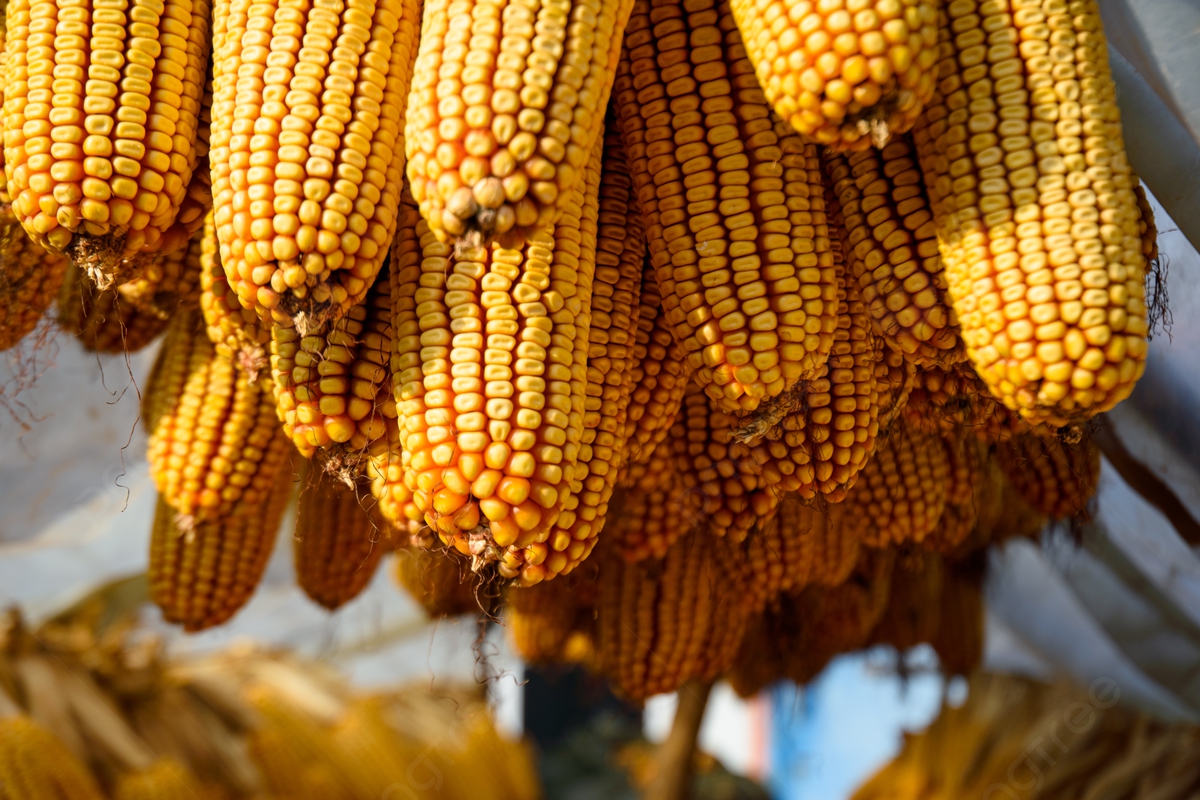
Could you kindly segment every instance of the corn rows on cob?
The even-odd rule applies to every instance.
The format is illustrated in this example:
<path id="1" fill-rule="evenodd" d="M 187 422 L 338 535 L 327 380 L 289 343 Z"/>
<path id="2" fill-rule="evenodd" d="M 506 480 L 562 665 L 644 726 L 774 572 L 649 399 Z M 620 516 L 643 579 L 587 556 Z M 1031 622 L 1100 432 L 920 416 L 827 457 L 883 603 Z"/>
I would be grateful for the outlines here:
<path id="1" fill-rule="evenodd" d="M 731 7 L 760 83 L 773 109 L 800 133 L 834 149 L 864 150 L 871 144 L 882 148 L 892 134 L 910 129 L 935 89 L 937 50 L 937 2 L 903 0 L 803 0 L 791 4 L 777 0 L 736 0 Z"/>
<path id="2" fill-rule="evenodd" d="M 57 320 L 61 327 L 75 336 L 87 350 L 100 353 L 131 353 L 143 349 L 167 329 L 170 320 L 149 311 L 139 309 L 122 299 L 117 287 L 99 289 L 85 275 L 83 270 L 66 261 L 65 275 L 56 300 Z"/>
<path id="3" fill-rule="evenodd" d="M 381 518 L 386 521 L 394 537 L 401 539 L 405 536 L 414 537 L 423 529 L 429 532 L 424 522 L 424 515 L 413 499 L 413 493 L 407 482 L 400 444 L 400 427 L 395 419 L 384 417 L 386 446 L 383 451 L 368 456 L 365 468 L 365 476 L 369 484 L 369 491 L 378 503 L 377 511 Z"/>
<path id="4" fill-rule="evenodd" d="M 1047 438 L 1034 432 L 1000 440 L 996 450 L 997 460 L 1015 488 L 1035 510 L 1052 518 L 1069 518 L 1085 513 L 1089 501 L 1097 489 L 1100 466 L 1100 450 L 1088 439 L 1071 445 L 1057 437 Z"/>
<path id="5" fill-rule="evenodd" d="M 322 473 L 309 461 L 302 479 L 306 484 L 301 491 L 293 541 L 293 550 L 298 584 L 313 601 L 330 610 L 335 609 L 357 596 L 370 582 L 389 543 L 389 532 L 383 528 L 372 497 L 360 495 L 356 486 L 349 486 L 331 475 Z"/>
<path id="6" fill-rule="evenodd" d="M 504 619 L 510 641 L 525 663 L 558 663 L 582 660 L 591 653 L 597 585 L 596 569 L 585 569 L 559 579 L 526 588 L 515 587 L 506 594 Z"/>
<path id="7" fill-rule="evenodd" d="M 881 150 L 870 149 L 844 156 L 827 156 L 825 165 L 843 214 L 848 247 L 847 274 L 858 284 L 875 326 L 887 344 L 918 364 L 949 365 L 965 358 L 948 294 L 933 220 L 913 146 L 907 136 L 898 137 Z"/>
<path id="8" fill-rule="evenodd" d="M 995 478 L 988 473 L 997 471 L 984 445 L 978 438 L 970 435 L 954 434 L 942 437 L 947 456 L 947 478 L 944 509 L 936 527 L 923 542 L 923 546 L 944 554 L 956 551 L 975 528 L 981 512 L 988 504 L 994 503 L 1000 492 Z"/>
<path id="9" fill-rule="evenodd" d="M 138 266 L 127 262 L 135 256 L 184 247 L 190 232 L 175 222 L 197 162 L 196 142 L 210 45 L 208 3 L 184 0 L 138 5 L 88 3 L 61 8 L 44 0 L 14 0 L 8 4 L 4 106 L 5 168 L 14 210 L 26 230 L 38 243 L 70 256 L 103 290 Z"/>
<path id="10" fill-rule="evenodd" d="M 449 245 L 439 242 L 423 219 L 416 226 L 423 257 L 400 276 L 401 292 L 394 300 L 396 349 L 392 364 L 405 470 L 417 506 L 444 541 L 483 561 L 500 561 L 500 574 L 532 584 L 547 577 L 547 564 L 531 562 L 541 553 L 526 548 L 545 542 L 570 493 L 584 428 L 591 296 L 595 264 L 602 140 L 597 140 L 584 177 L 572 188 L 573 200 L 557 224 L 541 229 L 516 250 L 497 244 L 462 248 L 455 254 Z"/>
<path id="11" fill-rule="evenodd" d="M 674 691 L 686 680 L 710 681 L 726 670 L 735 656 L 749 609 L 735 571 L 727 569 L 733 555 L 726 541 L 710 539 L 711 533 L 701 530 L 681 538 L 669 550 L 664 559 L 627 563 L 616 553 L 606 549 L 601 556 L 596 622 L 598 659 L 613 685 L 630 699 L 639 700 L 655 694 Z"/>
<path id="12" fill-rule="evenodd" d="M 983 382 L 968 364 L 960 364 L 949 368 L 929 367 L 915 370 L 914 388 L 905 412 L 906 423 L 929 433 L 939 433 L 947 436 L 969 434 L 988 442 L 1018 434 L 1027 429 L 1028 425 L 1015 413 L 996 400 Z"/>
<path id="13" fill-rule="evenodd" d="M 614 96 L 642 211 L 646 218 L 650 257 L 661 289 L 666 317 L 695 369 L 694 380 L 728 410 L 750 410 L 815 372 L 830 349 L 837 305 L 816 145 L 807 145 L 769 110 L 727 3 L 640 2 L 636 2 L 627 31 Z"/>
<path id="14" fill-rule="evenodd" d="M 1144 296 L 1148 228 L 1140 212 L 1134 177 L 1126 157 L 1099 12 L 1091 0 L 956 0 L 946 6 L 940 32 L 939 97 L 927 107 L 925 128 L 915 134 L 931 196 L 948 284 L 971 361 L 994 395 L 1028 420 L 1059 425 L 1106 410 L 1128 395 L 1144 368 L 1147 329 Z"/>
<path id="15" fill-rule="evenodd" d="M 34 722 L 28 716 L 20 715 L 0 721 L 0 781 L 5 797 L 14 800 L 102 800 L 104 796 L 86 768 L 59 739 Z"/>
<path id="16" fill-rule="evenodd" d="M 886 607 L 872 634 L 872 642 L 888 644 L 902 652 L 922 643 L 931 642 L 938 633 L 940 627 L 946 568 L 942 556 L 935 553 L 916 550 L 897 557 L 891 578 L 891 586 Z"/>
<path id="17" fill-rule="evenodd" d="M 203 230 L 199 230 L 188 242 L 187 246 L 152 259 L 138 277 L 116 287 L 121 300 L 141 312 L 147 312 L 165 319 L 169 318 L 182 309 L 187 309 L 197 305 L 201 292 L 201 267 Z"/>
<path id="18" fill-rule="evenodd" d="M 624 479 L 609 507 L 609 513 L 612 517 L 604 535 L 626 560 L 635 561 L 650 557 L 661 558 L 665 556 L 669 548 L 695 524 L 693 509 L 685 508 L 686 487 L 673 458 L 668 454 L 654 455 L 646 465 L 635 465 Z"/>
<path id="19" fill-rule="evenodd" d="M 572 202 L 573 184 L 582 179 L 602 126 L 632 0 L 604 3 L 593 0 L 566 0 L 547 6 L 528 1 L 508 4 L 486 0 L 429 0 L 424 11 L 417 68 L 408 102 L 410 108 L 406 138 L 409 182 L 423 217 L 441 241 L 466 237 L 473 245 L 507 233 L 506 245 L 556 222 Z"/>
<path id="20" fill-rule="evenodd" d="M 404 588 L 410 596 L 420 604 L 430 618 L 455 616 L 489 610 L 492 598 L 482 588 L 468 561 L 454 551 L 439 552 L 419 547 L 397 548 L 394 561 L 394 575 L 396 582 Z"/>
<path id="21" fill-rule="evenodd" d="M 242 307 L 230 287 L 221 264 L 213 214 L 205 215 L 203 234 L 201 241 L 200 284 L 200 305 L 208 337 L 220 356 L 231 359 L 253 379 L 257 378 L 258 373 L 269 366 L 266 348 L 270 341 L 270 332 L 268 327 L 260 323 L 256 315 Z"/>
<path id="22" fill-rule="evenodd" d="M 68 270 L 68 261 L 63 255 L 48 252 L 28 238 L 9 208 L 0 206 L 0 259 L 4 263 L 0 273 L 0 351 L 10 349 L 35 328 L 45 312 L 58 295 Z"/>

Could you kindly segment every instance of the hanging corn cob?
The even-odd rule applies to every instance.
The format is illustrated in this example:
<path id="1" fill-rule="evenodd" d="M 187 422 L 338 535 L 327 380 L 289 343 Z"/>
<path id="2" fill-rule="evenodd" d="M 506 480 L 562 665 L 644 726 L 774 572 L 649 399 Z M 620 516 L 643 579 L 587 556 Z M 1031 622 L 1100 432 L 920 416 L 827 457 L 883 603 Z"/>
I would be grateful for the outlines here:
<path id="1" fill-rule="evenodd" d="M 994 512 L 987 506 L 996 503 L 1001 493 L 996 473 L 998 468 L 990 459 L 985 445 L 968 431 L 942 436 L 947 455 L 947 476 L 945 506 L 937 526 L 923 542 L 923 546 L 944 554 L 955 553 L 975 528 L 982 510 L 986 515 Z"/>
<path id="2" fill-rule="evenodd" d="M 103 795 L 85 766 L 58 739 L 24 715 L 0 720 L 0 782 L 6 799 L 17 800 L 103 800 Z"/>
<path id="3" fill-rule="evenodd" d="M 696 369 L 693 379 L 728 410 L 749 410 L 815 373 L 830 351 L 836 312 L 835 288 L 816 145 L 807 145 L 769 110 L 726 3 L 674 1 L 654 8 L 645 0 L 637 0 L 628 28 L 614 95 L 640 205 L 645 216 L 651 264 L 656 271 L 668 323 Z"/>
<path id="4" fill-rule="evenodd" d="M 604 537 L 612 540 L 614 547 L 625 560 L 636 561 L 649 557 L 662 558 L 673 543 L 689 531 L 695 523 L 695 512 L 684 507 L 686 488 L 673 458 L 667 453 L 653 456 L 647 465 L 634 465 L 624 478 L 609 507 L 609 523 Z"/>
<path id="5" fill-rule="evenodd" d="M 584 179 L 592 149 L 600 135 L 632 0 L 605 3 L 579 0 L 543 5 L 527 1 L 507 4 L 485 0 L 429 0 L 424 8 L 418 64 L 408 102 L 410 109 L 406 139 L 409 182 L 423 217 L 440 241 L 465 239 L 472 245 L 487 244 L 493 234 L 508 234 L 503 244 L 517 247 L 521 238 L 556 222 L 572 202 L 574 184 Z M 444 83 L 443 75 L 456 76 L 452 84 Z"/>
<path id="6" fill-rule="evenodd" d="M 259 766 L 268 789 L 277 797 L 304 800 L 353 800 L 357 797 L 352 779 L 338 762 L 336 751 L 330 745 L 330 731 L 315 720 L 263 689 L 256 688 L 249 693 L 249 702 L 259 716 L 260 725 L 250 733 L 248 744 L 250 753 Z"/>
<path id="7" fill-rule="evenodd" d="M 597 140 L 585 177 L 572 188 L 574 199 L 558 223 L 527 239 L 519 250 L 493 245 L 458 248 L 439 242 L 423 219 L 416 227 L 423 257 L 400 274 L 398 295 L 394 298 L 396 347 L 392 367 L 406 476 L 416 504 L 443 540 L 476 559 L 477 566 L 499 560 L 501 574 L 534 584 L 548 575 L 545 564 L 528 562 L 526 548 L 546 541 L 570 492 L 584 427 L 592 285 L 595 263 L 602 140 Z"/>
<path id="8" fill-rule="evenodd" d="M 525 663 L 571 663 L 587 659 L 592 654 L 595 605 L 598 588 L 596 571 L 585 568 L 557 580 L 526 588 L 514 587 L 507 592 L 504 619 L 510 641 Z"/>
<path id="9" fill-rule="evenodd" d="M 737 577 L 741 572 L 736 553 L 726 540 L 713 540 L 707 531 L 697 531 L 678 540 L 662 560 L 648 560 L 630 564 L 606 547 L 601 557 L 596 619 L 598 656 L 603 671 L 622 694 L 634 700 L 677 689 L 685 680 L 712 680 L 732 663 L 746 621 L 748 605 Z"/>
<path id="10" fill-rule="evenodd" d="M 306 461 L 293 540 L 293 549 L 297 583 L 312 600 L 331 611 L 356 597 L 370 582 L 389 543 L 390 532 L 383 528 L 374 500 L 370 495 L 360 496 L 357 487 L 348 486 L 333 476 L 321 473 L 312 462 Z"/>
<path id="11" fill-rule="evenodd" d="M 122 302 L 143 313 L 149 313 L 164 319 L 170 319 L 174 314 L 197 305 L 201 290 L 201 253 L 203 245 L 203 231 L 198 231 L 189 241 L 186 247 L 178 249 L 166 255 L 159 255 L 149 262 L 139 277 L 116 287 Z"/>
<path id="12" fill-rule="evenodd" d="M 103 289 L 137 269 L 137 256 L 184 247 L 189 233 L 175 222 L 197 163 L 196 141 L 210 44 L 208 2 L 174 2 L 130 8 L 84 5 L 60 8 L 43 0 L 14 0 L 9 3 L 4 107 L 5 167 L 14 210 L 25 229 L 40 244 L 66 254 Z"/>
<path id="13" fill-rule="evenodd" d="M 933 220 L 910 139 L 902 135 L 880 150 L 870 149 L 845 156 L 827 154 L 825 165 L 844 214 L 848 247 L 847 274 L 858 286 L 876 327 L 889 346 L 901 352 L 916 364 L 950 365 L 965 358 L 953 310 L 950 306 Z"/>
<path id="14" fill-rule="evenodd" d="M 930 103 L 916 139 L 931 198 L 949 288 L 971 361 L 994 395 L 1029 421 L 1061 425 L 1107 410 L 1128 395 L 1144 368 L 1147 326 L 1144 299 L 1148 226 L 1143 220 L 1135 190 L 1137 183 L 1126 158 L 1100 15 L 1092 0 L 955 0 L 945 7 L 939 96 Z"/>
<path id="15" fill-rule="evenodd" d="M 243 4 L 220 0 L 214 5 L 214 102 L 210 157 L 215 217 L 222 262 L 230 285 L 243 306 L 278 324 L 291 320 L 300 335 L 318 332 L 362 302 L 383 264 L 395 230 L 404 163 L 404 110 L 417 44 L 420 0 L 382 0 L 361 5 Z"/>
<path id="16" fill-rule="evenodd" d="M 148 311 L 140 310 L 123 301 L 117 288 L 98 289 L 83 273 L 82 269 L 66 263 L 65 276 L 57 297 L 57 320 L 62 327 L 74 335 L 87 350 L 100 353 L 136 352 L 146 347 L 168 327 L 170 321 Z"/>
<path id="17" fill-rule="evenodd" d="M 220 260 L 219 249 L 212 212 L 205 216 L 203 237 L 201 243 L 200 305 L 209 339 L 213 342 L 218 355 L 230 359 L 254 381 L 259 372 L 269 366 L 266 348 L 270 340 L 269 329 L 251 312 L 242 308 L 230 287 Z"/>
<path id="18" fill-rule="evenodd" d="M 862 150 L 872 145 L 883 147 L 891 135 L 910 129 L 935 89 L 937 49 L 937 3 L 924 0 L 917 2 L 894 0 L 803 0 L 791 3 L 774 0 L 732 0 L 731 7 L 759 81 L 772 108 L 799 132 L 831 148 Z"/>
<path id="19" fill-rule="evenodd" d="M 983 592 L 985 564 L 980 552 L 964 561 L 946 565 L 940 602 L 938 630 L 931 643 L 938 656 L 943 672 L 948 675 L 968 675 L 977 670 L 982 661 L 984 642 L 985 610 Z"/>
<path id="20" fill-rule="evenodd" d="M 1096 492 L 1100 468 L 1100 450 L 1088 439 L 1071 445 L 1056 436 L 1030 432 L 1001 440 L 996 449 L 996 458 L 1011 483 L 1025 500 L 1037 511 L 1052 518 L 1074 517 L 1085 513 L 1089 501 Z"/>
<path id="21" fill-rule="evenodd" d="M 68 261 L 64 256 L 46 251 L 27 236 L 8 207 L 0 206 L 0 262 L 4 263 L 0 271 L 0 352 L 13 347 L 37 326 L 44 313 L 58 295 L 68 270 Z"/>
<path id="22" fill-rule="evenodd" d="M 394 578 L 421 606 L 430 618 L 489 612 L 493 598 L 481 589 L 477 576 L 471 572 L 469 562 L 454 551 L 439 552 L 419 547 L 403 547 L 396 550 L 394 565 Z"/>
<path id="23" fill-rule="evenodd" d="M 872 642 L 888 644 L 902 652 L 923 643 L 931 643 L 939 631 L 946 569 L 942 557 L 938 554 L 915 550 L 897 557 L 892 574 L 889 596 L 882 616 L 871 635 Z"/>
<path id="24" fill-rule="evenodd" d="M 1020 433 L 1029 427 L 1021 418 L 996 400 L 968 363 L 945 369 L 935 367 L 921 368 L 916 371 L 914 388 L 905 415 L 908 424 L 926 432 L 947 435 L 973 435 L 984 441 L 991 442 Z"/>

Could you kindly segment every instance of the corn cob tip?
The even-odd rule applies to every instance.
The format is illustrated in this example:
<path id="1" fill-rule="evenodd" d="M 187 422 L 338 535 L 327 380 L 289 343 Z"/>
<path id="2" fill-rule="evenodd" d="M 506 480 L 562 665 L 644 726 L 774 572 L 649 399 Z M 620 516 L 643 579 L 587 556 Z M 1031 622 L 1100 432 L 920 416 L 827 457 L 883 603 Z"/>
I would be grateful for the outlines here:
<path id="1" fill-rule="evenodd" d="M 148 256 L 141 254 L 130 256 L 124 250 L 120 241 L 110 233 L 97 237 L 82 235 L 74 235 L 63 252 L 71 262 L 81 269 L 98 290 L 103 291 L 112 287 L 114 283 L 127 281 L 137 276 L 150 260 Z"/>

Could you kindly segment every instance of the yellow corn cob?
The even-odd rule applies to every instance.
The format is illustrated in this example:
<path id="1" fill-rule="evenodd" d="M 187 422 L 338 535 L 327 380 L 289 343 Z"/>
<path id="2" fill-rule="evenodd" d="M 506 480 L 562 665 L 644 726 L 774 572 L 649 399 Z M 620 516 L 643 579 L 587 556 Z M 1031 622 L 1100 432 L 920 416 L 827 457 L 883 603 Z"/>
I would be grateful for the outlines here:
<path id="1" fill-rule="evenodd" d="M 945 507 L 937 526 L 924 541 L 923 545 L 944 554 L 955 553 L 975 528 L 982 508 L 995 501 L 997 482 L 989 473 L 995 466 L 989 466 L 987 449 L 980 439 L 967 432 L 942 435 L 948 461 Z"/>
<path id="2" fill-rule="evenodd" d="M 977 670 L 982 660 L 984 640 L 984 604 L 983 591 L 984 561 L 976 557 L 960 563 L 946 565 L 939 612 L 938 630 L 931 643 L 938 656 L 943 672 L 948 675 L 969 675 Z"/>
<path id="3" fill-rule="evenodd" d="M 378 503 L 377 510 L 382 519 L 387 521 L 392 537 L 398 540 L 415 537 L 424 527 L 425 533 L 431 533 L 424 523 L 424 516 L 413 500 L 413 493 L 405 479 L 405 471 L 400 443 L 400 429 L 395 419 L 385 419 L 385 435 L 386 447 L 379 453 L 368 456 L 366 467 L 366 476 L 370 484 L 370 493 Z"/>
<path id="4" fill-rule="evenodd" d="M 426 756 L 421 743 L 402 740 L 383 718 L 385 708 L 381 698 L 369 697 L 354 701 L 332 732 L 333 753 L 354 788 L 354 797 L 381 798 L 398 793 L 395 788 L 402 785 L 409 796 L 428 797 L 431 793 L 416 794 L 412 789 L 410 770 L 417 761 Z"/>
<path id="5" fill-rule="evenodd" d="M 0 721 L 0 784 L 5 800 L 103 800 L 104 796 L 87 769 L 60 740 L 25 716 L 21 715 Z"/>
<path id="6" fill-rule="evenodd" d="M 588 340 L 586 400 L 580 452 L 570 486 L 571 491 L 546 542 L 532 544 L 527 562 L 544 566 L 546 579 L 570 571 L 589 555 L 605 525 L 608 505 L 626 454 L 627 414 L 632 386 L 632 373 L 645 251 L 640 215 L 633 197 L 620 135 L 612 130 L 604 136 L 604 154 L 599 197 L 599 225 Z"/>
<path id="7" fill-rule="evenodd" d="M 208 337 L 221 357 L 231 359 L 254 380 L 258 373 L 270 365 L 265 351 L 270 339 L 269 329 L 250 311 L 243 309 L 229 286 L 221 263 L 213 216 L 211 212 L 205 217 L 201 254 L 200 302 Z"/>
<path id="8" fill-rule="evenodd" d="M 469 614 L 489 610 L 491 599 L 481 588 L 466 559 L 453 551 L 439 552 L 417 547 L 404 547 L 396 551 L 394 570 L 395 579 L 431 618 Z"/>
<path id="9" fill-rule="evenodd" d="M 741 638 L 749 607 L 736 576 L 740 574 L 737 555 L 727 541 L 712 540 L 710 532 L 701 530 L 679 539 L 662 559 L 628 563 L 606 546 L 602 555 L 596 617 L 598 654 L 603 671 L 618 691 L 633 700 L 676 690 L 686 680 L 709 681 L 725 671 L 732 661 Z"/>
<path id="10" fill-rule="evenodd" d="M 461 248 L 458 253 L 438 241 L 423 219 L 417 226 L 423 257 L 399 277 L 399 294 L 394 298 L 396 347 L 392 364 L 406 479 L 425 518 L 444 540 L 482 564 L 500 559 L 500 574 L 534 584 L 548 575 L 545 566 L 527 561 L 526 548 L 546 540 L 568 496 L 581 445 L 585 409 L 592 283 L 595 261 L 602 140 L 597 140 L 585 177 L 573 187 L 574 200 L 555 226 L 543 229 L 517 250 L 493 245 Z"/>
<path id="11" fill-rule="evenodd" d="M 35 328 L 46 310 L 58 295 L 67 272 L 68 262 L 62 255 L 49 252 L 34 242 L 26 235 L 8 206 L 0 206 L 0 260 L 4 266 L 0 270 L 0 351 L 10 349 Z"/>
<path id="12" fill-rule="evenodd" d="M 387 274 L 380 275 L 363 300 L 322 332 L 305 332 L 285 319 L 272 326 L 270 350 L 271 366 L 278 416 L 286 432 L 303 456 L 311 458 L 318 450 L 338 464 L 353 469 L 365 454 L 378 454 L 386 445 L 385 419 L 396 417 L 388 366 L 393 347 L 391 281 Z"/>
<path id="13" fill-rule="evenodd" d="M 931 643 L 939 629 L 946 568 L 943 559 L 939 554 L 916 550 L 898 557 L 892 574 L 890 591 L 885 610 L 871 636 L 872 642 L 888 644 L 902 652 L 923 643 Z"/>
<path id="14" fill-rule="evenodd" d="M 83 270 L 67 263 L 65 276 L 57 297 L 57 318 L 60 325 L 78 338 L 87 350 L 102 353 L 136 352 L 147 346 L 167 328 L 171 321 L 148 311 L 139 310 L 121 299 L 116 286 L 100 290 L 83 274 Z"/>
<path id="15" fill-rule="evenodd" d="M 572 202 L 573 186 L 582 179 L 601 130 L 632 0 L 604 3 L 593 0 L 570 0 L 544 5 L 528 0 L 508 4 L 489 0 L 427 0 L 423 16 L 419 58 L 409 102 L 410 110 L 407 132 L 408 178 L 422 215 L 441 242 L 470 234 L 471 245 L 485 243 L 494 234 L 509 234 L 503 243 L 515 247 L 520 238 L 556 222 Z M 449 84 L 443 76 L 455 76 Z"/>
<path id="16" fill-rule="evenodd" d="M 8 21 L 7 0 L 0 4 L 0 204 L 11 206 L 12 199 L 7 186 L 7 174 L 3 167 L 4 163 L 3 146 L 3 136 L 5 129 L 6 115 L 3 111 L 3 105 L 7 80 L 7 61 L 6 50 Z M 12 215 L 12 224 L 18 224 L 14 213 L 9 208 L 8 213 Z"/>
<path id="17" fill-rule="evenodd" d="M 656 5 L 637 0 L 628 28 L 614 95 L 640 205 L 645 216 L 650 258 L 658 279 L 667 321 L 695 368 L 694 380 L 729 410 L 749 410 L 815 373 L 830 350 L 836 313 L 836 293 L 816 146 L 808 145 L 769 110 L 726 3 L 673 0 Z"/>
<path id="18" fill-rule="evenodd" d="M 877 387 L 880 411 L 879 423 L 881 429 L 887 429 L 892 423 L 907 407 L 913 390 L 916 370 L 901 354 L 885 347 L 881 366 L 877 367 Z"/>
<path id="19" fill-rule="evenodd" d="M 208 62 L 201 100 L 197 131 L 192 146 L 196 156 L 196 165 L 186 188 L 186 194 L 180 206 L 175 227 L 181 227 L 192 237 L 207 225 L 207 217 L 211 214 L 213 207 L 211 172 L 209 158 L 213 99 L 212 60 Z"/>
<path id="20" fill-rule="evenodd" d="M 62 8 L 47 0 L 12 0 L 7 9 L 5 120 L 5 168 L 13 206 L 23 226 L 39 243 L 67 254 L 104 289 L 131 267 L 121 263 L 140 253 L 168 252 L 185 246 L 189 233 L 174 224 L 197 162 L 196 139 L 210 43 L 208 2 L 177 1 L 110 6 L 103 0 Z"/>
<path id="21" fill-rule="evenodd" d="M 765 444 L 747 445 L 734 438 L 736 419 L 719 409 L 718 404 L 693 382 L 688 388 L 681 411 L 671 433 L 676 468 L 682 477 L 686 494 L 682 513 L 689 527 L 703 521 L 711 532 L 719 536 L 729 535 L 735 542 L 743 540 L 757 520 L 772 514 L 778 502 L 764 467 L 770 460 L 770 454 Z"/>
<path id="22" fill-rule="evenodd" d="M 143 416 L 148 433 L 148 457 L 152 477 L 165 503 L 173 509 L 183 530 L 198 522 L 223 520 L 240 507 L 260 506 L 274 490 L 275 476 L 286 471 L 290 451 L 274 417 L 272 400 L 262 381 L 253 381 L 229 359 L 218 355 L 205 334 L 199 314 L 194 310 L 175 316 L 149 381 L 143 403 Z"/>
<path id="23" fill-rule="evenodd" d="M 1035 510 L 1052 518 L 1074 517 L 1086 513 L 1088 502 L 1095 493 L 1099 479 L 1100 451 L 1089 439 L 1071 445 L 1051 434 L 1041 435 L 1036 431 L 1001 440 L 997 446 L 996 454 L 998 462 L 1017 491 Z"/>
<path id="24" fill-rule="evenodd" d="M 799 132 L 826 146 L 856 150 L 885 144 L 890 135 L 910 129 L 935 88 L 937 49 L 937 2 L 933 0 L 804 0 L 790 4 L 781 0 L 735 0 L 730 4 L 761 86 L 775 111 Z"/>
<path id="25" fill-rule="evenodd" d="M 1143 223 L 1136 192 L 1137 183 L 1126 157 L 1099 12 L 1092 0 L 955 0 L 946 6 L 938 96 L 926 108 L 926 128 L 916 138 L 931 195 L 948 286 L 972 363 L 995 396 L 1030 421 L 1061 425 L 1107 410 L 1128 395 L 1144 368 L 1147 329 L 1144 296 L 1148 227 Z"/>
<path id="26" fill-rule="evenodd" d="M 950 365 L 966 358 L 948 295 L 933 220 L 911 140 L 907 136 L 898 137 L 881 150 L 870 149 L 845 156 L 826 156 L 826 168 L 844 214 L 848 247 L 847 273 L 857 283 L 877 329 L 889 346 L 900 351 L 917 364 Z"/>
<path id="27" fill-rule="evenodd" d="M 811 531 L 814 535 L 812 566 L 809 578 L 811 584 L 830 587 L 839 586 L 849 580 L 863 555 L 863 549 L 856 534 L 858 522 L 851 514 L 853 509 L 843 503 L 829 506 L 824 513 L 824 523 L 820 525 L 813 524 Z"/>
<path id="28" fill-rule="evenodd" d="M 352 6 L 292 0 L 262 4 L 220 0 L 214 5 L 213 118 L 210 153 L 215 218 L 222 262 L 229 282 L 243 306 L 278 324 L 291 318 L 302 333 L 316 332 L 362 301 L 384 262 L 395 230 L 404 163 L 404 108 L 416 52 L 420 0 L 385 0 Z"/>
<path id="29" fill-rule="evenodd" d="M 187 246 L 153 259 L 136 279 L 119 285 L 117 291 L 123 303 L 127 303 L 135 309 L 168 319 L 183 309 L 194 307 L 200 297 L 201 257 L 203 231 L 198 231 L 189 241 Z"/>
<path id="30" fill-rule="evenodd" d="M 948 369 L 934 367 L 917 369 L 914 388 L 904 415 L 908 424 L 927 432 L 948 435 L 972 434 L 988 443 L 1019 433 L 1029 428 L 1018 415 L 1005 407 L 994 398 L 969 364 L 960 364 Z"/>
<path id="31" fill-rule="evenodd" d="M 858 482 L 845 499 L 847 519 L 858 528 L 857 533 L 868 547 L 882 547 L 907 542 L 920 542 L 936 528 L 945 507 L 948 461 L 940 436 L 927 434 L 900 424 L 880 443 L 860 474 Z"/>
<path id="32" fill-rule="evenodd" d="M 381 528 L 381 521 L 373 497 L 361 496 L 355 487 L 349 487 L 333 476 L 322 473 L 309 461 L 300 497 L 293 546 L 297 583 L 313 601 L 332 611 L 357 596 L 369 583 L 386 549 L 386 534 Z"/>
<path id="33" fill-rule="evenodd" d="M 114 800 L 218 800 L 222 795 L 210 788 L 202 785 L 183 764 L 172 758 L 160 758 L 148 769 L 138 772 L 123 774 L 117 779 L 113 794 Z"/>
<path id="34" fill-rule="evenodd" d="M 623 478 L 621 486 L 609 506 L 609 523 L 605 537 L 612 540 L 613 545 L 626 560 L 637 561 L 646 558 L 663 558 L 670 546 L 695 525 L 694 511 L 685 508 L 685 485 L 669 452 L 652 456 L 648 465 L 637 465 Z"/>
<path id="35" fill-rule="evenodd" d="M 590 651 L 589 641 L 594 636 L 593 626 L 598 578 L 585 568 L 561 579 L 526 588 L 514 587 L 505 594 L 504 623 L 508 629 L 509 640 L 525 663 L 563 663 Z"/>
<path id="36" fill-rule="evenodd" d="M 358 796 L 351 778 L 337 762 L 331 731 L 261 687 L 253 687 L 249 693 L 249 702 L 260 717 L 261 725 L 249 733 L 248 746 L 250 754 L 261 770 L 267 786 L 273 795 L 290 800 L 357 800 Z"/>

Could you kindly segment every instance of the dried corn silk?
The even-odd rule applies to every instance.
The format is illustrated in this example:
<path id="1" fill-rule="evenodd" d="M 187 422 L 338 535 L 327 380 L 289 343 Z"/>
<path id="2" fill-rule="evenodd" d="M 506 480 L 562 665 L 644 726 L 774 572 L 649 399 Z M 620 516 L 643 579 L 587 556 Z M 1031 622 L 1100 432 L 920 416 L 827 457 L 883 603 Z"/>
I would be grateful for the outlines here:
<path id="1" fill-rule="evenodd" d="M 69 264 L 57 298 L 57 319 L 62 328 L 76 337 L 88 351 L 102 353 L 136 352 L 146 347 L 166 329 L 170 320 L 148 311 L 143 311 L 123 301 L 115 285 L 103 290 L 95 288 L 80 269 Z"/>

